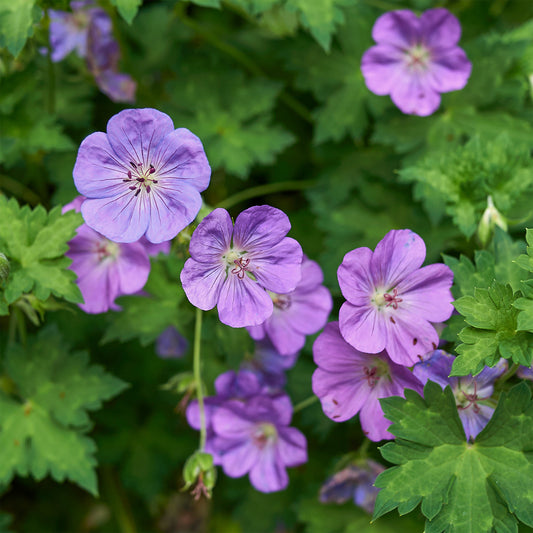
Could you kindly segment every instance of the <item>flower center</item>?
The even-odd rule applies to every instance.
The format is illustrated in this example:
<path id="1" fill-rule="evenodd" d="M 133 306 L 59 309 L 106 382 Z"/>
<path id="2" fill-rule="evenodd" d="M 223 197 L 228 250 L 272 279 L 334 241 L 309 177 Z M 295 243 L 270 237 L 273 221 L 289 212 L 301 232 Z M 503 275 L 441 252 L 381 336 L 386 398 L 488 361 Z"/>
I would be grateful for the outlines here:
<path id="1" fill-rule="evenodd" d="M 405 63 L 408 69 L 412 72 L 422 72 L 426 71 L 429 65 L 430 59 L 430 51 L 424 45 L 418 44 L 406 50 L 404 58 Z"/>
<path id="2" fill-rule="evenodd" d="M 393 288 L 392 292 L 386 292 L 376 291 L 373 298 L 372 297 L 372 302 L 378 306 L 378 308 L 387 307 L 391 307 L 396 310 L 398 308 L 398 304 L 404 300 L 398 297 L 398 292 L 397 288 Z"/>
<path id="3" fill-rule="evenodd" d="M 119 253 L 120 248 L 118 244 L 114 242 L 110 241 L 107 239 L 96 244 L 94 251 L 97 255 L 99 263 L 108 258 L 112 259 L 116 259 Z"/>
<path id="4" fill-rule="evenodd" d="M 474 380 L 473 385 L 474 389 L 472 393 L 464 390 L 460 388 L 456 391 L 454 391 L 454 395 L 456 400 L 456 404 L 458 409 L 467 409 L 472 407 L 474 413 L 479 414 L 480 409 L 477 402 L 483 398 L 478 398 L 477 393 L 477 384 Z"/>
<path id="5" fill-rule="evenodd" d="M 367 383 L 370 388 L 374 388 L 380 379 L 390 374 L 388 365 L 380 359 L 374 358 L 373 363 L 363 367 L 364 377 L 367 381 Z"/>
<path id="6" fill-rule="evenodd" d="M 275 307 L 280 310 L 284 311 L 290 308 L 292 303 L 290 295 L 286 294 L 279 294 L 267 291 L 271 298 Z"/>
<path id="7" fill-rule="evenodd" d="M 230 249 L 226 254 L 221 257 L 226 264 L 226 273 L 231 267 L 231 273 L 235 275 L 240 279 L 244 278 L 245 274 L 247 274 L 254 279 L 250 271 L 250 259 L 245 256 L 246 252 L 240 252 Z"/>
<path id="8" fill-rule="evenodd" d="M 271 423 L 263 422 L 255 425 L 252 431 L 251 437 L 254 445 L 261 449 L 262 449 L 267 445 L 273 442 L 277 439 L 277 430 L 275 426 Z"/>
<path id="9" fill-rule="evenodd" d="M 145 165 L 142 163 L 137 163 L 130 161 L 131 170 L 127 170 L 127 178 L 122 180 L 125 183 L 130 183 L 129 189 L 133 192 L 134 196 L 138 196 L 143 189 L 148 194 L 151 192 L 153 185 L 158 183 L 156 169 L 152 164 Z"/>

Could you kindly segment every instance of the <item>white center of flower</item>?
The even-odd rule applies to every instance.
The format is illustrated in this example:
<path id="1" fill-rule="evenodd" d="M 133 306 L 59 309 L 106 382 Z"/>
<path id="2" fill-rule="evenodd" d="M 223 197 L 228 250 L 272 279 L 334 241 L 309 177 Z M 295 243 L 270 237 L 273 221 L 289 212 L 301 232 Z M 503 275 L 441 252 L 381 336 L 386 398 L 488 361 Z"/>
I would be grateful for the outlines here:
<path id="1" fill-rule="evenodd" d="M 99 263 L 107 259 L 110 260 L 115 260 L 118 256 L 120 252 L 120 246 L 116 243 L 107 239 L 105 239 L 99 242 L 98 242 L 94 250 L 98 257 Z"/>
<path id="2" fill-rule="evenodd" d="M 136 197 L 142 192 L 149 194 L 155 185 L 159 182 L 156 168 L 151 164 L 141 162 L 137 163 L 130 161 L 129 164 L 131 168 L 127 171 L 126 176 L 128 176 L 121 181 L 128 184 L 128 189 L 132 191 L 132 194 Z"/>
<path id="3" fill-rule="evenodd" d="M 431 57 L 430 50 L 421 44 L 418 44 L 406 50 L 404 57 L 405 64 L 411 72 L 422 72 L 426 71 L 429 65 Z"/>
<path id="4" fill-rule="evenodd" d="M 291 306 L 292 302 L 290 294 L 280 294 L 272 292 L 267 290 L 267 292 L 272 300 L 275 308 L 283 311 L 289 309 Z"/>
<path id="5" fill-rule="evenodd" d="M 391 307 L 395 310 L 398 309 L 399 305 L 403 300 L 403 299 L 399 297 L 398 290 L 399 289 L 396 288 L 386 291 L 383 289 L 377 289 L 371 299 L 371 302 L 380 309 L 384 307 Z"/>
<path id="6" fill-rule="evenodd" d="M 228 274 L 228 271 L 235 275 L 240 279 L 244 279 L 246 273 L 251 279 L 255 279 L 250 271 L 250 259 L 246 257 L 246 251 L 237 251 L 233 249 L 229 249 L 222 257 L 222 259 L 225 264 L 226 274 Z"/>
<path id="7" fill-rule="evenodd" d="M 267 445 L 276 441 L 277 439 L 277 430 L 275 426 L 271 423 L 263 422 L 258 424 L 253 427 L 251 435 L 254 445 L 262 449 Z"/>
<path id="8" fill-rule="evenodd" d="M 374 388 L 377 384 L 382 378 L 390 378 L 390 370 L 388 364 L 384 361 L 379 358 L 373 358 L 371 362 L 363 367 L 364 377 L 367 381 L 370 388 Z"/>

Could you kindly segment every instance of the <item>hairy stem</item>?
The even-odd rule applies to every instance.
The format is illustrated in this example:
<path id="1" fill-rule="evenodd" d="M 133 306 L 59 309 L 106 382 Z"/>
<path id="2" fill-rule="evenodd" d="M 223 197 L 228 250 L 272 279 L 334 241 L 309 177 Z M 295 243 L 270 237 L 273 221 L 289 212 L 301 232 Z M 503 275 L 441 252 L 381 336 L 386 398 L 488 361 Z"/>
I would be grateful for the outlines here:
<path id="1" fill-rule="evenodd" d="M 293 413 L 296 413 L 313 404 L 320 399 L 318 397 L 314 395 L 309 397 L 295 405 L 294 410 L 293 408 Z"/>
<path id="2" fill-rule="evenodd" d="M 196 308 L 196 316 L 194 342 L 194 352 L 193 368 L 200 417 L 200 451 L 204 451 L 206 440 L 206 430 L 205 415 L 203 391 L 203 386 L 201 378 L 201 340 L 202 318 L 202 310 Z"/>
<path id="3" fill-rule="evenodd" d="M 314 180 L 293 180 L 262 185 L 250 188 L 240 192 L 218 203 L 216 207 L 220 207 L 228 209 L 244 201 L 255 197 L 262 196 L 279 192 L 291 190 L 295 191 L 302 190 L 315 186 L 317 182 Z"/>

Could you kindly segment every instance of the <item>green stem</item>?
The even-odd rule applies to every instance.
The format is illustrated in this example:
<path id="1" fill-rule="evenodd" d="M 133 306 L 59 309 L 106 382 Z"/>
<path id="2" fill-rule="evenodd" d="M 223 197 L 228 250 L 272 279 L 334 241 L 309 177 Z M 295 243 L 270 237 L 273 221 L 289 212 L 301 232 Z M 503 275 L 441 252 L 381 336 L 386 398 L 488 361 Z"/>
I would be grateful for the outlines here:
<path id="1" fill-rule="evenodd" d="M 19 336 L 20 341 L 22 345 L 26 345 L 26 330 L 27 332 L 25 317 L 24 312 L 17 307 L 14 307 L 12 311 L 16 318 L 17 325 Z"/>
<path id="2" fill-rule="evenodd" d="M 16 338 L 17 322 L 17 318 L 13 308 L 11 312 L 9 320 L 8 341 L 8 346 L 9 346 L 15 343 Z"/>
<path id="3" fill-rule="evenodd" d="M 396 4 L 382 0 L 363 0 L 367 5 L 375 7 L 382 9 L 386 11 L 392 11 L 397 10 L 400 8 L 399 4 Z"/>
<path id="4" fill-rule="evenodd" d="M 498 386 L 500 386 L 513 376 L 517 371 L 519 367 L 519 365 L 515 363 L 498 379 L 497 378 L 497 382 Z"/>
<path id="5" fill-rule="evenodd" d="M 137 531 L 131 509 L 125 494 L 115 473 L 111 466 L 102 466 L 101 471 L 103 484 L 109 501 L 108 502 L 113 512 L 113 515 L 121 533 L 137 533 Z"/>
<path id="6" fill-rule="evenodd" d="M 318 397 L 314 395 L 309 397 L 295 405 L 294 410 L 293 408 L 293 413 L 296 413 L 313 404 L 320 399 Z"/>
<path id="7" fill-rule="evenodd" d="M 314 180 L 295 180 L 291 181 L 280 182 L 257 186 L 241 191 L 217 204 L 217 207 L 228 209 L 244 201 L 252 198 L 289 190 L 297 191 L 313 187 L 318 183 Z"/>
<path id="8" fill-rule="evenodd" d="M 52 115 L 55 111 L 55 67 L 53 62 L 51 58 L 52 52 L 50 40 L 48 40 L 47 67 L 47 75 L 48 79 L 47 90 L 47 112 Z M 50 19 L 49 18 L 48 9 L 45 12 L 45 23 L 48 28 Z"/>
<path id="9" fill-rule="evenodd" d="M 193 30 L 213 46 L 219 50 L 232 58 L 243 66 L 253 74 L 262 77 L 268 77 L 266 73 L 249 57 L 242 51 L 230 44 L 222 40 L 213 34 L 212 30 L 205 29 L 193 19 L 189 17 L 179 9 L 176 13 L 181 22 Z M 290 108 L 303 119 L 313 125 L 314 121 L 312 113 L 294 97 L 285 91 L 281 91 L 279 94 L 280 101 Z"/>
<path id="10" fill-rule="evenodd" d="M 204 403 L 203 390 L 203 386 L 201 378 L 201 340 L 202 318 L 202 310 L 196 308 L 196 316 L 194 342 L 194 350 L 193 369 L 196 386 L 197 397 L 200 416 L 200 451 L 204 451 L 206 440 L 206 429 Z"/>
<path id="11" fill-rule="evenodd" d="M 41 203 L 39 196 L 30 189 L 16 180 L 4 174 L 0 174 L 0 189 L 3 189 L 7 191 L 28 203 L 32 205 L 36 205 Z"/>

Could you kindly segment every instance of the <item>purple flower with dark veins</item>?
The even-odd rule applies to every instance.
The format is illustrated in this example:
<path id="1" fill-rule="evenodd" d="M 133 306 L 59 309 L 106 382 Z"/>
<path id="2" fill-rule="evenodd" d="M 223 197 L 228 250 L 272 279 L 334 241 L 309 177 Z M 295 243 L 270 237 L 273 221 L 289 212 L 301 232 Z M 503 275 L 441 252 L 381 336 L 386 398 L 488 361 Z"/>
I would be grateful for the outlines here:
<path id="1" fill-rule="evenodd" d="M 87 225 L 115 242 L 135 242 L 145 235 L 149 242 L 158 243 L 172 239 L 195 218 L 201 206 L 200 192 L 207 188 L 210 178 L 210 168 L 200 140 L 186 128 L 175 129 L 170 117 L 154 109 L 127 109 L 110 118 L 107 127 L 107 133 L 97 132 L 90 135 L 83 141 L 79 149 L 73 173 L 75 184 L 79 192 L 87 198 L 82 206 L 81 211 Z"/>
<path id="2" fill-rule="evenodd" d="M 255 326 L 263 322 L 273 313 L 273 302 L 267 291 L 278 293 L 288 293 L 294 290 L 301 277 L 302 250 L 296 240 L 286 237 L 290 227 L 289 219 L 281 210 L 265 205 L 252 207 L 237 215 L 234 228 L 229 213 L 220 208 L 214 210 L 202 220 L 192 235 L 189 248 L 191 258 L 187 260 L 181 274 L 183 288 L 190 302 L 204 311 L 217 306 L 220 320 L 231 327 Z"/>
<path id="3" fill-rule="evenodd" d="M 491 397 L 494 391 L 494 382 L 507 370 L 507 363 L 503 358 L 493 367 L 486 367 L 476 376 L 449 377 L 455 357 L 441 350 L 435 350 L 430 357 L 414 366 L 413 372 L 424 385 L 429 379 L 444 388 L 449 384 L 454 395 L 458 411 L 467 439 L 474 439 L 488 423 L 494 411 L 496 403 Z"/>
<path id="4" fill-rule="evenodd" d="M 450 317 L 454 309 L 452 304 L 453 298 L 450 290 L 453 280 L 453 274 L 450 268 L 443 264 L 433 264 L 421 268 L 426 252 L 424 241 L 411 230 L 391 230 L 378 244 L 373 252 L 367 247 L 358 248 L 346 254 L 338 270 L 338 279 L 343 296 L 348 300 L 341 307 L 339 315 L 340 330 L 345 340 L 358 350 L 365 353 L 379 353 L 386 350 L 391 360 L 400 365 L 411 366 L 419 361 L 429 352 L 437 348 L 439 341 L 438 335 L 432 323 L 444 322 Z"/>
<path id="5" fill-rule="evenodd" d="M 378 475 L 385 470 L 384 466 L 370 459 L 367 459 L 348 466 L 337 472 L 327 480 L 320 490 L 320 501 L 323 503 L 333 503 L 342 504 L 350 500 L 370 514 L 373 513 L 377 495 L 380 489 L 373 485 Z"/>
<path id="6" fill-rule="evenodd" d="M 141 290 L 147 281 L 150 270 L 150 263 L 147 251 L 141 243 L 120 244 L 111 241 L 84 224 L 77 228 L 77 235 L 68 243 L 69 249 L 65 255 L 73 260 L 69 268 L 75 272 L 78 277 L 76 282 L 85 301 L 78 306 L 86 312 L 93 314 L 106 312 L 110 309 L 116 310 L 120 309 L 114 302 L 117 297 L 123 295 L 133 294 Z M 84 197 L 78 197 L 72 202 L 63 207 L 63 213 L 72 209 L 79 211 Z"/>
<path id="7" fill-rule="evenodd" d="M 305 436 L 296 428 L 289 427 L 292 415 L 292 405 L 287 395 L 273 396 L 254 396 L 244 403 L 235 403 L 222 406 L 215 411 L 212 418 L 212 425 L 215 435 L 213 445 L 217 451 L 213 461 L 221 466 L 228 477 L 239 477 L 249 474 L 250 480 L 255 489 L 262 492 L 272 492 L 282 490 L 287 487 L 289 481 L 286 468 L 298 466 L 307 462 L 307 444 Z"/>
<path id="8" fill-rule="evenodd" d="M 172 326 L 169 326 L 159 335 L 156 341 L 156 352 L 158 356 L 165 359 L 182 357 L 185 353 L 188 347 L 188 341 L 181 335 L 177 329 Z"/>
<path id="9" fill-rule="evenodd" d="M 377 44 L 364 53 L 361 63 L 361 68 L 367 87 L 376 95 L 390 95 L 393 102 L 403 113 L 424 116 L 430 115 L 439 107 L 441 99 L 440 93 L 463 89 L 470 75 L 472 66 L 463 50 L 457 46 L 461 33 L 460 23 L 454 15 L 444 8 L 436 8 L 425 11 L 419 18 L 412 11 L 406 10 L 391 11 L 380 16 L 373 27 L 372 36 Z"/>
<path id="10" fill-rule="evenodd" d="M 333 322 L 326 325 L 325 329 L 317 338 L 313 347 L 314 360 L 318 367 L 312 376 L 312 388 L 315 395 L 319 397 L 324 412 L 328 417 L 337 422 L 347 421 L 358 413 L 363 431 L 370 440 L 375 441 L 395 438 L 388 430 L 390 423 L 384 416 L 379 399 L 391 396 L 404 396 L 404 388 L 410 388 L 422 394 L 422 385 L 410 370 L 391 361 L 386 352 L 375 354 L 361 353 L 346 342 L 340 334 L 338 322 Z"/>
<path id="11" fill-rule="evenodd" d="M 306 335 L 317 333 L 325 324 L 333 305 L 331 294 L 328 289 L 322 285 L 323 281 L 323 274 L 319 265 L 314 261 L 310 260 L 304 255 L 302 263 L 302 277 L 296 288 L 292 292 L 285 294 L 270 293 L 274 306 L 273 314 L 260 325 L 246 328 L 254 340 L 268 338 L 281 355 L 288 355 L 296 353 L 304 347 Z"/>

